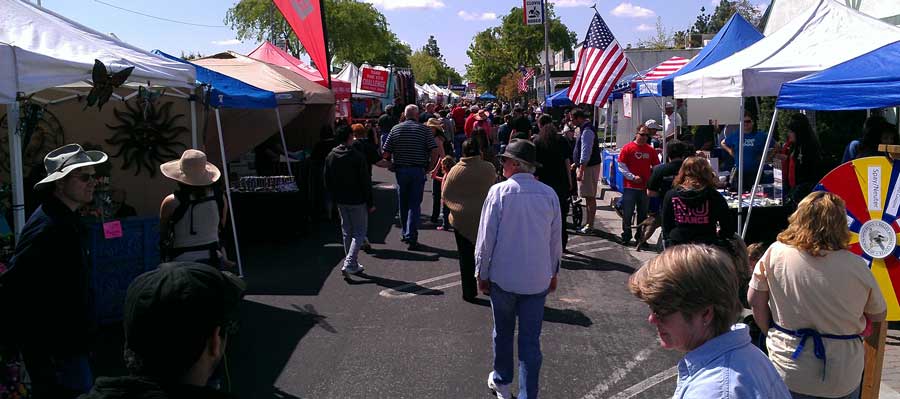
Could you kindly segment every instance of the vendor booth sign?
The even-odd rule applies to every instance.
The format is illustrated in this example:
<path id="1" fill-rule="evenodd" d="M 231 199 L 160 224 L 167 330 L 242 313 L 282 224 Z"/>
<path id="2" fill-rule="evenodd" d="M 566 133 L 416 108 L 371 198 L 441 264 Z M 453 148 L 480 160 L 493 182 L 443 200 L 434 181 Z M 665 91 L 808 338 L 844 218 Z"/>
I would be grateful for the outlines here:
<path id="1" fill-rule="evenodd" d="M 632 118 L 632 93 L 625 93 L 623 96 L 623 102 L 622 100 L 623 108 L 623 114 L 624 118 Z"/>
<path id="2" fill-rule="evenodd" d="M 370 68 L 362 68 L 361 71 L 362 76 L 360 86 L 361 90 L 365 90 L 380 93 L 385 93 L 387 90 L 387 83 L 389 75 L 387 71 L 378 70 Z"/>

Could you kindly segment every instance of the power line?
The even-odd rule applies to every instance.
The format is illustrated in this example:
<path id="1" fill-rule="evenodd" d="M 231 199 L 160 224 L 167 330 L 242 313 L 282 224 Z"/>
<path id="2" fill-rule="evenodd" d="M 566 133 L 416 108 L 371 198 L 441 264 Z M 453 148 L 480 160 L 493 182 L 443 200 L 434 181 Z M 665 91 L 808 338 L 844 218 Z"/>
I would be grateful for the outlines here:
<path id="1" fill-rule="evenodd" d="M 200 24 L 182 21 L 175 20 L 148 14 L 133 10 L 128 9 L 121 7 L 99 0 L 94 0 L 95 2 L 114 8 L 131 13 L 159 20 L 175 23 L 194 26 L 200 27 L 219 28 L 227 28 L 222 25 L 212 25 Z"/>

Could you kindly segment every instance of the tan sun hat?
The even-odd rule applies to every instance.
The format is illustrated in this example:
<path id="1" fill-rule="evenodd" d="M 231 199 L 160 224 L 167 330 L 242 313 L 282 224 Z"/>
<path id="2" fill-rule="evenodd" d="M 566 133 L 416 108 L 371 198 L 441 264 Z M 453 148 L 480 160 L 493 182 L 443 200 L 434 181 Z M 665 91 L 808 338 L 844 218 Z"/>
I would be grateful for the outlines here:
<path id="1" fill-rule="evenodd" d="M 435 118 L 431 118 L 426 121 L 425 126 L 430 128 L 434 128 L 439 130 L 443 132 L 444 129 L 442 124 L 439 119 Z"/>
<path id="2" fill-rule="evenodd" d="M 107 161 L 108 158 L 106 154 L 100 151 L 85 151 L 79 144 L 69 144 L 51 151 L 44 157 L 44 164 L 47 176 L 34 186 L 36 189 L 40 186 L 60 179 L 64 177 L 74 170 L 83 167 L 100 164 Z"/>
<path id="3" fill-rule="evenodd" d="M 163 175 L 172 179 L 191 186 L 205 186 L 213 184 L 220 178 L 221 174 L 220 170 L 214 165 L 208 162 L 206 154 L 199 150 L 187 149 L 182 155 L 180 159 L 171 161 L 160 165 L 160 169 Z"/>

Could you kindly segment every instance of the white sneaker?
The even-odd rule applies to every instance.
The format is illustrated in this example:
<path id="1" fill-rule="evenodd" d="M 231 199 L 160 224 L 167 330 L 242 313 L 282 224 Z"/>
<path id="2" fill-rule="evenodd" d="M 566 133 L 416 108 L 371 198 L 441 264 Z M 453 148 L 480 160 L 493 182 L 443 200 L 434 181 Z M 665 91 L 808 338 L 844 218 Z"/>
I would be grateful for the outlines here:
<path id="1" fill-rule="evenodd" d="M 346 266 L 342 267 L 341 271 L 348 274 L 355 275 L 361 273 L 365 269 L 363 265 L 359 264 L 354 268 L 350 268 Z"/>
<path id="2" fill-rule="evenodd" d="M 493 371 L 489 374 L 487 383 L 490 390 L 491 389 L 498 399 L 509 399 L 513 398 L 510 392 L 509 384 L 505 385 L 500 385 L 495 382 L 494 377 L 495 373 Z"/>

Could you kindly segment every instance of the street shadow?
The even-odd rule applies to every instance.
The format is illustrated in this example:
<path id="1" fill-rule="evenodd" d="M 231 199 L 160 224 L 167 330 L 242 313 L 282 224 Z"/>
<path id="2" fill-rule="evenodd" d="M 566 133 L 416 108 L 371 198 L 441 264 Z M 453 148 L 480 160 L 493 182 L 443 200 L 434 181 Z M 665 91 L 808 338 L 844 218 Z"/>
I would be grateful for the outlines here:
<path id="1" fill-rule="evenodd" d="M 317 224 L 315 233 L 308 237 L 287 242 L 259 242 L 243 246 L 244 278 L 248 286 L 247 295 L 317 295 L 335 266 L 339 265 L 344 256 L 339 227 L 327 223 Z"/>
<path id="2" fill-rule="evenodd" d="M 570 309 L 557 309 L 545 306 L 544 311 L 544 321 L 547 322 L 565 324 L 584 327 L 590 327 L 593 323 L 591 319 L 581 311 Z"/>
<path id="3" fill-rule="evenodd" d="M 386 259 L 407 261 L 420 262 L 435 262 L 439 260 L 440 256 L 436 254 L 428 255 L 430 254 L 424 254 L 417 252 L 392 249 L 373 249 L 368 253 L 373 257 L 377 259 Z"/>
<path id="4" fill-rule="evenodd" d="M 614 271 L 617 271 L 629 274 L 633 273 L 636 269 L 628 265 L 588 256 L 575 253 L 570 253 L 562 259 L 561 265 L 562 269 L 573 270 Z"/>
<path id="5" fill-rule="evenodd" d="M 384 244 L 387 236 L 393 227 L 398 214 L 398 202 L 396 190 L 386 188 L 379 186 L 373 186 L 373 200 L 376 205 L 376 211 L 368 216 L 368 229 L 367 233 L 370 242 L 377 244 Z"/>
<path id="6" fill-rule="evenodd" d="M 231 392 L 238 397 L 248 399 L 300 399 L 274 386 L 288 363 L 298 344 L 309 331 L 317 327 L 333 334 L 338 333 L 327 321 L 327 317 L 319 314 L 312 305 L 292 305 L 293 310 L 279 308 L 255 302 L 244 300 L 240 307 L 240 330 L 234 335 L 229 337 L 227 353 L 228 372 L 231 377 Z"/>
<path id="7" fill-rule="evenodd" d="M 589 327 L 593 325 L 592 321 L 587 315 L 580 311 L 572 309 L 558 309 L 545 306 L 543 322 L 565 324 L 583 327 Z M 490 308 L 492 303 L 487 299 L 477 298 L 470 303 L 475 305 L 484 306 Z"/>
<path id="8" fill-rule="evenodd" d="M 439 257 L 445 258 L 458 259 L 458 251 L 452 250 L 448 250 L 427 245 L 420 243 L 419 248 L 416 252 L 424 252 L 436 254 Z"/>
<path id="9" fill-rule="evenodd" d="M 374 284 L 387 289 L 392 289 L 400 293 L 416 293 L 416 295 L 444 295 L 444 291 L 433 289 L 416 284 L 416 283 L 380 277 L 371 275 L 362 272 L 354 275 L 344 274 L 344 281 L 349 285 L 359 285 Z"/>

